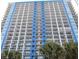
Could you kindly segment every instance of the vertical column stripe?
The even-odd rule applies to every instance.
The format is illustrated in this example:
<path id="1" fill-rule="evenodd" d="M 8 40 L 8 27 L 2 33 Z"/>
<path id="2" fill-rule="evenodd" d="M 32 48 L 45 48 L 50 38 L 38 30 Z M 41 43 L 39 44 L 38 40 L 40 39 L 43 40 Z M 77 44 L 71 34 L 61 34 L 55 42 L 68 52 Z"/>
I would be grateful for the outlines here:
<path id="1" fill-rule="evenodd" d="M 42 26 L 42 30 L 41 28 L 42 32 L 42 45 L 46 44 L 45 43 L 46 37 L 46 27 L 45 23 L 46 25 L 45 20 L 46 22 L 45 17 L 44 5 L 44 1 L 42 1 L 41 4 L 41 16 Z"/>
<path id="2" fill-rule="evenodd" d="M 68 21 L 71 27 L 72 33 L 74 38 L 74 42 L 77 43 L 79 41 L 77 40 L 78 36 L 77 27 L 75 23 L 74 19 L 72 15 L 69 7 L 66 1 L 64 0 L 62 0 L 64 6 L 65 12 L 68 18 Z"/>
<path id="3" fill-rule="evenodd" d="M 13 14 L 15 10 L 15 3 L 13 3 L 11 7 L 10 11 L 8 15 L 5 23 L 2 31 L 1 44 L 1 49 L 3 49 L 4 44 L 5 46 L 4 42 L 6 42 L 6 37 L 9 30 L 10 24 L 12 20 L 13 19 L 11 19 Z"/>
<path id="4" fill-rule="evenodd" d="M 20 38 L 21 34 L 20 36 L 21 31 L 22 27 L 21 29 L 23 20 L 25 9 L 25 4 L 24 4 L 20 6 L 22 8 L 23 6 L 23 9 L 21 19 L 21 23 L 19 31 L 19 34 L 16 46 L 16 52 L 18 50 Z"/>
<path id="5" fill-rule="evenodd" d="M 27 19 L 26 23 L 27 21 L 26 26 L 26 31 L 25 36 L 23 41 L 24 43 L 23 42 L 22 54 L 22 59 L 24 59 L 24 55 L 25 45 L 26 41 L 25 43 L 26 38 L 27 28 L 29 15 L 30 3 L 28 3 L 28 8 L 27 15 Z"/>
<path id="6" fill-rule="evenodd" d="M 50 21 L 51 25 L 52 37 L 54 43 L 55 40 L 54 39 L 53 28 L 52 21 L 51 10 L 49 2 L 48 3 L 49 11 L 50 17 Z"/>
<path id="7" fill-rule="evenodd" d="M 68 39 L 66 33 L 65 27 L 64 27 L 62 15 L 60 9 L 58 2 L 57 4 L 59 11 L 59 13 L 61 18 L 62 28 L 63 26 L 62 30 L 64 31 L 64 37 L 66 38 L 63 38 L 67 41 L 65 42 L 68 42 Z"/>
<path id="8" fill-rule="evenodd" d="M 32 44 L 31 49 L 30 53 L 31 51 L 30 55 L 30 59 L 36 59 L 36 32 L 37 30 L 36 25 L 37 27 L 36 23 L 37 11 L 37 2 L 34 2 L 34 12 L 32 22 Z"/>
<path id="9" fill-rule="evenodd" d="M 18 20 L 20 9 L 21 6 L 20 6 L 17 13 L 17 16 L 14 29 L 13 35 L 10 42 L 10 45 L 9 52 L 12 47 L 13 40 L 15 33 L 16 27 Z M 17 6 L 17 3 L 16 4 Z"/>
<path id="10" fill-rule="evenodd" d="M 56 22 L 58 31 L 60 43 L 61 47 L 62 46 L 61 35 L 60 37 L 60 32 L 57 19 L 56 8 L 54 2 L 53 5 L 54 11 Z"/>

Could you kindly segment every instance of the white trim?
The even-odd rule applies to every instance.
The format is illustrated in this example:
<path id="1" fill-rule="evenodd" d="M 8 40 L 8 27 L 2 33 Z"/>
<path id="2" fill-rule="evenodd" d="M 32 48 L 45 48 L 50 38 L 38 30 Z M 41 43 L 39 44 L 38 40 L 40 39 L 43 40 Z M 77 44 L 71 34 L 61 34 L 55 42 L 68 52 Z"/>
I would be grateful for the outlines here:
<path id="1" fill-rule="evenodd" d="M 52 20 L 51 11 L 50 6 L 48 1 L 48 5 L 50 17 L 51 26 L 52 36 L 53 41 L 54 41 L 54 37 L 53 30 Z"/>
<path id="2" fill-rule="evenodd" d="M 19 33 L 19 34 L 16 47 L 16 51 L 17 51 L 20 38 L 21 28 L 22 30 L 21 26 L 22 28 L 22 23 L 24 15 L 25 8 L 25 4 L 24 3 L 23 10 L 21 22 Z M 21 10 L 21 9 L 20 8 L 20 10 Z"/>
<path id="3" fill-rule="evenodd" d="M 57 27 L 58 29 L 58 31 L 60 43 L 61 47 L 62 45 L 60 34 L 60 31 L 58 25 L 56 13 L 54 5 L 54 2 L 53 4 L 54 12 L 56 20 Z M 56 8 L 57 8 L 57 7 L 56 6 Z"/>
<path id="4" fill-rule="evenodd" d="M 16 23 L 14 29 L 13 35 L 11 41 L 9 50 L 10 52 L 10 50 L 12 46 L 11 47 L 12 44 L 15 31 L 17 22 L 18 21 L 18 17 L 20 10 L 21 5 L 20 4 L 19 9 L 17 15 L 17 16 L 16 20 L 17 18 Z"/>
<path id="5" fill-rule="evenodd" d="M 27 21 L 26 26 L 26 30 L 24 40 L 22 51 L 22 59 L 25 59 L 23 57 L 24 53 L 25 43 L 26 38 L 27 28 L 28 21 L 29 19 L 28 20 L 29 14 L 30 2 L 28 6 L 27 17 L 27 19 L 26 23 Z"/>
<path id="6" fill-rule="evenodd" d="M 65 28 L 63 22 L 62 14 L 61 13 L 60 8 L 58 2 L 57 4 L 60 15 L 63 28 L 62 30 L 64 30 L 64 35 L 66 39 L 67 43 L 68 41 L 68 40 Z"/>

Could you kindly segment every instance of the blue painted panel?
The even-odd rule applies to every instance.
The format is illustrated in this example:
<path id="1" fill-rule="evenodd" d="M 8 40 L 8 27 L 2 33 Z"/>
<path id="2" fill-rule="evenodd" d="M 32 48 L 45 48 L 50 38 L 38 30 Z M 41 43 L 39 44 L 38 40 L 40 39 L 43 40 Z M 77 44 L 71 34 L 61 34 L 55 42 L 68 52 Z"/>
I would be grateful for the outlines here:
<path id="1" fill-rule="evenodd" d="M 77 27 L 75 23 L 74 19 L 71 12 L 67 2 L 64 0 L 62 0 L 64 6 L 65 12 L 68 18 L 68 21 L 71 27 L 72 32 L 75 44 L 76 43 L 78 43 L 78 34 L 77 36 L 78 32 Z"/>
<path id="2" fill-rule="evenodd" d="M 45 43 L 46 37 L 46 32 L 45 34 L 46 30 L 46 27 L 45 23 L 46 25 L 45 20 L 46 22 L 45 18 L 45 14 L 43 13 L 45 13 L 44 8 L 44 2 L 42 0 L 41 5 L 41 16 L 42 26 L 42 30 L 41 28 L 42 32 L 42 45 L 46 44 Z"/>
<path id="3" fill-rule="evenodd" d="M 37 25 L 36 26 L 37 22 L 36 24 L 37 11 L 37 2 L 34 2 L 34 10 L 32 22 L 32 43 L 30 44 L 32 44 L 30 52 L 30 59 L 35 59 L 36 55 L 36 37 Z"/>
<path id="4" fill-rule="evenodd" d="M 15 3 L 13 3 L 13 5 L 11 7 L 10 11 L 8 15 L 5 23 L 2 31 L 1 44 L 1 50 L 2 50 L 5 44 L 4 44 L 6 41 L 7 34 L 9 30 L 10 24 L 12 20 L 11 18 L 12 18 L 13 13 L 15 10 Z"/>

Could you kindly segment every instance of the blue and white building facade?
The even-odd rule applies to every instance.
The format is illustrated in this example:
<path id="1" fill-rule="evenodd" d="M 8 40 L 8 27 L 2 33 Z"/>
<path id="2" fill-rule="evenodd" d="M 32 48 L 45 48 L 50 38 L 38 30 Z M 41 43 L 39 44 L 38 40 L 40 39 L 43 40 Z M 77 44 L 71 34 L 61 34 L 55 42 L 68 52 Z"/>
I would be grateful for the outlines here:
<path id="1" fill-rule="evenodd" d="M 9 51 L 13 50 L 17 51 L 17 50 L 21 52 L 22 54 L 22 59 L 44 59 L 40 53 L 39 50 L 40 46 L 43 46 L 47 40 L 52 40 L 57 43 L 61 45 L 62 46 L 64 42 L 64 41 L 69 42 L 70 40 L 74 40 L 75 43 L 79 42 L 78 41 L 78 22 L 77 15 L 75 15 L 75 13 L 72 7 L 71 3 L 68 2 L 64 0 L 53 0 L 51 1 L 40 1 L 24 2 L 17 2 L 9 4 L 9 6 L 6 12 L 6 14 L 2 22 L 2 28 L 1 26 L 2 32 L 1 45 L 1 49 L 2 51 L 9 50 Z"/>

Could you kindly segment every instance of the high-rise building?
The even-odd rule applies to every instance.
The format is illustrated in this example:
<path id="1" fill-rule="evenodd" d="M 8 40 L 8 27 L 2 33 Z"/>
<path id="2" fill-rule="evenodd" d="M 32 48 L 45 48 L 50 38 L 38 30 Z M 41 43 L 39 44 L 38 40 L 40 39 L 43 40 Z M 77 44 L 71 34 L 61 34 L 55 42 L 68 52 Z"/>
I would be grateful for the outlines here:
<path id="1" fill-rule="evenodd" d="M 1 47 L 2 51 L 7 50 L 14 50 L 18 51 L 17 50 L 21 52 L 22 54 L 22 59 L 43 59 L 43 58 L 39 52 L 39 50 L 40 46 L 44 45 L 47 40 L 52 40 L 57 43 L 61 45 L 62 46 L 64 42 L 64 41 L 69 42 L 70 40 L 74 40 L 75 43 L 77 43 L 78 31 L 77 33 L 78 26 L 78 22 L 77 15 L 76 15 L 72 6 L 71 3 L 64 0 L 54 0 L 50 1 L 37 1 L 33 2 L 35 1 L 29 2 L 20 2 L 10 3 L 7 9 L 4 19 L 2 21 L 2 28 L 1 26 L 2 32 L 2 39 L 1 43 L 2 41 Z"/>

